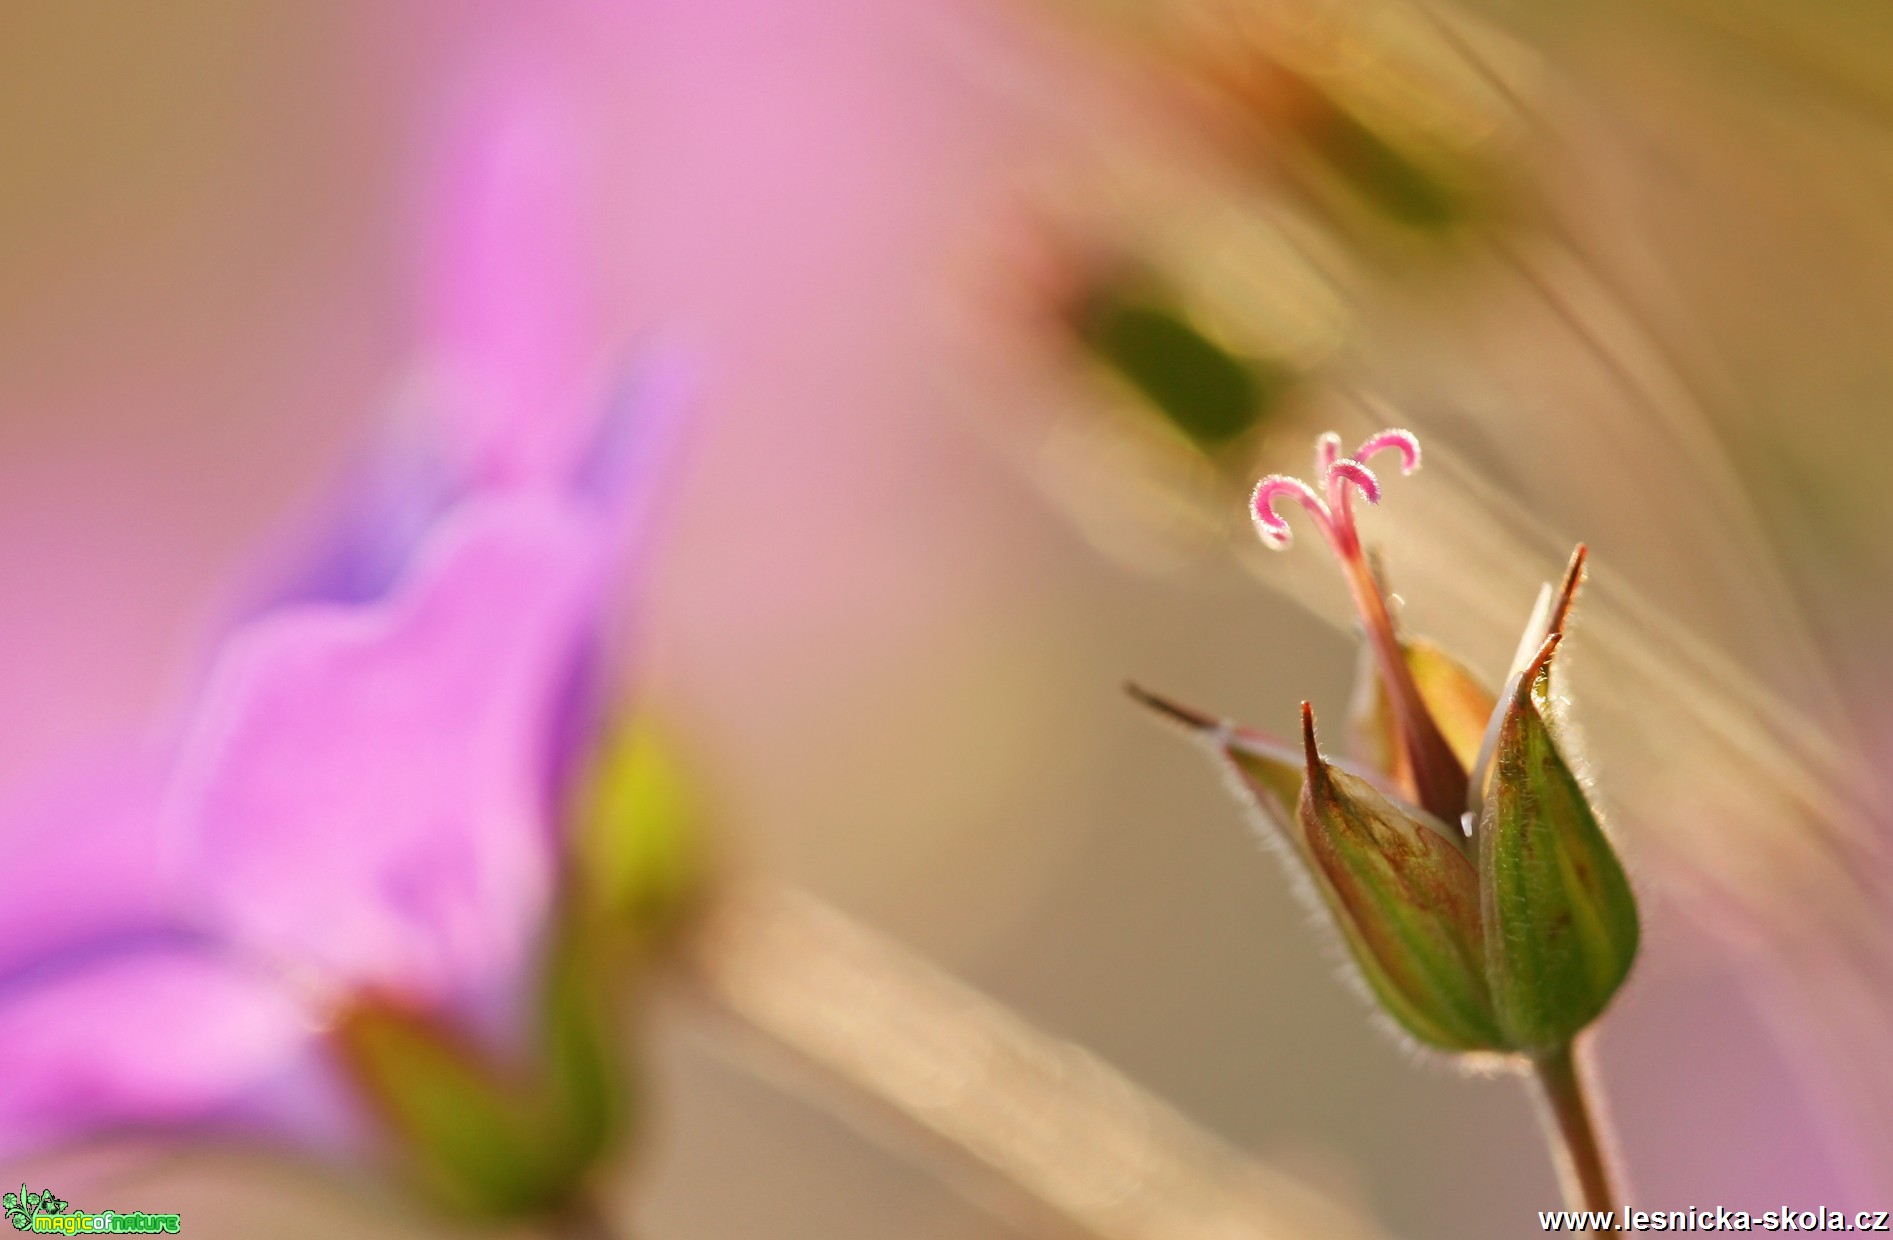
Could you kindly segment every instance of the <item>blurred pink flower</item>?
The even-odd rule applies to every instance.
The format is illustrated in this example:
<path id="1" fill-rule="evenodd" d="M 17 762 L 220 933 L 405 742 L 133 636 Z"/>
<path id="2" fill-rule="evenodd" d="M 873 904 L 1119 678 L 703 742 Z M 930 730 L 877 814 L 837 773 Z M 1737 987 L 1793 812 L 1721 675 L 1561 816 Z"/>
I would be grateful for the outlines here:
<path id="1" fill-rule="evenodd" d="M 547 915 L 559 859 L 559 803 L 566 775 L 600 711 L 613 572 L 636 555 L 681 403 L 675 366 L 643 364 L 613 402 L 600 399 L 602 339 L 585 279 L 580 133 L 562 124 L 558 95 L 543 74 L 490 73 L 456 126 L 436 204 L 423 353 L 430 382 L 395 445 L 362 474 L 291 582 L 226 634 L 181 727 L 165 746 L 120 746 L 17 798 L 0 822 L 11 898 L 0 905 L 0 1156 L 109 1131 L 187 1124 L 259 1125 L 319 1143 L 350 1134 L 358 1119 L 328 1060 L 323 1030 L 344 1001 L 371 991 L 429 1007 L 497 1037 Z"/>

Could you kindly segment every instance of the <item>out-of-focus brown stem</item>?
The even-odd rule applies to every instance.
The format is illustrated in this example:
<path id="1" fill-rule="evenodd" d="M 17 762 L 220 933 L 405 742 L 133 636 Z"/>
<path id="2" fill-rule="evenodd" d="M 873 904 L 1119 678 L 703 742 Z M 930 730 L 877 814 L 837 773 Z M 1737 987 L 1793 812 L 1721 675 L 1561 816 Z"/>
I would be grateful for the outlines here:
<path id="1" fill-rule="evenodd" d="M 548 1223 L 547 1232 L 550 1240 L 632 1240 L 631 1232 L 614 1225 L 597 1199 L 589 1194 L 581 1194 L 575 1198 Z"/>
<path id="2" fill-rule="evenodd" d="M 723 890 L 691 937 L 686 958 L 696 989 L 774 1046 L 933 1137 L 933 1142 L 1011 1186 L 1039 1231 L 1049 1225 L 1099 1240 L 1291 1240 L 1362 1240 L 1383 1234 L 1371 1222 L 1293 1178 L 1249 1160 L 1085 1051 L 1040 1032 L 1007 1009 L 811 896 L 751 879 Z"/>
<path id="3" fill-rule="evenodd" d="M 1611 1152 L 1588 1069 L 1574 1043 L 1533 1061 L 1540 1089 L 1544 1127 L 1553 1150 L 1569 1209 L 1621 1214 L 1611 1166 Z M 1601 1238 L 1621 1235 L 1617 1227 L 1593 1230 Z"/>

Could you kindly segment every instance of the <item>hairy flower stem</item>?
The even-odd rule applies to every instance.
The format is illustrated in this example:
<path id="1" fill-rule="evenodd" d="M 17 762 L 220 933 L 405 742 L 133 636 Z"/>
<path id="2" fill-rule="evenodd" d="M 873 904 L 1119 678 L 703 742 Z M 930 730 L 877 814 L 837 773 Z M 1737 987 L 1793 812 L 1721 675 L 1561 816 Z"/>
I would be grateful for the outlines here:
<path id="1" fill-rule="evenodd" d="M 1541 1115 L 1562 1183 L 1568 1207 L 1575 1210 L 1621 1212 L 1611 1169 L 1610 1141 L 1593 1088 L 1589 1082 L 1590 1071 L 1575 1043 L 1536 1058 L 1533 1065 L 1542 1101 Z M 1617 1226 L 1593 1231 L 1599 1237 L 1620 1236 Z"/>
<path id="2" fill-rule="evenodd" d="M 1416 796 L 1422 808 L 1455 827 L 1468 806 L 1468 777 L 1426 706 L 1398 638 L 1386 600 L 1366 558 L 1356 546 L 1340 558 L 1351 593 L 1379 665 L 1398 732 L 1410 767 Z"/>

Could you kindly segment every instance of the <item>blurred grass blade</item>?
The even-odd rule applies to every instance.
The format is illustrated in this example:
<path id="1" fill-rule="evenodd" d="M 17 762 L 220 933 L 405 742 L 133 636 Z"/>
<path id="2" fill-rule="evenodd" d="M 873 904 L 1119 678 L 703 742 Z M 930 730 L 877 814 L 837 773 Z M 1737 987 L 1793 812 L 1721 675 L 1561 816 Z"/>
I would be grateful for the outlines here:
<path id="1" fill-rule="evenodd" d="M 824 1070 L 816 1085 L 846 1084 L 848 1095 L 813 1087 L 812 1099 L 884 1141 L 889 1116 L 905 1119 L 919 1139 L 907 1148 L 939 1156 L 950 1151 L 966 1166 L 948 1178 L 986 1208 L 998 1207 L 1021 1235 L 1066 1235 L 1094 1240 L 1367 1240 L 1385 1234 L 1361 1210 L 1234 1149 L 1087 1051 L 1042 1032 L 1005 1007 L 806 893 L 755 879 L 724 887 L 690 940 L 692 973 L 706 997 L 764 1037 L 743 1043 L 746 1059 L 772 1081 L 799 1079 L 777 1067 L 784 1056 Z M 864 1098 L 879 1104 L 864 1116 L 858 1103 Z"/>

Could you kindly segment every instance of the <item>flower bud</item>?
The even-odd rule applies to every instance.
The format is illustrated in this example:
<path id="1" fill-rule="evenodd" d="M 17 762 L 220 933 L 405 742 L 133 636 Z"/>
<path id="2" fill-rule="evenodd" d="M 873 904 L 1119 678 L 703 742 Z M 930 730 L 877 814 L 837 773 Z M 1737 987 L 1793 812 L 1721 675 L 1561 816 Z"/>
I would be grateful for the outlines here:
<path id="1" fill-rule="evenodd" d="M 1498 1049 L 1502 1044 L 1485 978 L 1478 877 L 1458 830 L 1413 807 L 1399 805 L 1368 782 L 1325 761 L 1317 748 L 1312 709 L 1304 703 L 1303 722 L 1306 774 L 1298 814 L 1310 856 L 1333 900 L 1340 926 L 1371 988 L 1395 1018 L 1416 1038 L 1438 1048 L 1459 1051 Z"/>
<path id="2" fill-rule="evenodd" d="M 1577 547 L 1560 587 L 1543 589 L 1505 688 L 1496 699 L 1466 667 L 1426 640 L 1404 636 L 1394 624 L 1377 568 L 1362 546 L 1350 500 L 1379 501 L 1380 483 L 1363 462 L 1381 451 L 1398 451 L 1403 471 L 1418 467 L 1420 446 L 1410 433 L 1393 428 L 1371 437 L 1349 458 L 1332 433 L 1316 440 L 1316 485 L 1281 474 L 1261 479 L 1251 500 L 1251 515 L 1266 546 L 1285 547 L 1293 536 L 1276 503 L 1287 498 L 1306 510 L 1341 562 L 1363 616 L 1367 657 L 1351 715 L 1353 765 L 1331 763 L 1318 750 L 1311 706 L 1302 705 L 1302 756 L 1272 740 L 1133 688 L 1133 695 L 1211 743 L 1243 799 L 1288 847 L 1329 910 L 1371 991 L 1409 1034 L 1431 1047 L 1456 1052 L 1519 1052 L 1539 1058 L 1560 1052 L 1602 1012 L 1626 976 L 1637 949 L 1638 920 L 1633 893 L 1550 726 L 1550 666 L 1584 575 L 1586 551 Z"/>
<path id="3" fill-rule="evenodd" d="M 1312 710 L 1305 704 L 1302 755 L 1260 733 L 1230 725 L 1132 686 L 1134 698 L 1187 729 L 1213 749 L 1268 838 L 1286 845 L 1294 866 L 1331 917 L 1370 992 L 1403 1030 L 1426 1046 L 1459 1053 L 1504 1050 L 1486 989 L 1476 873 L 1461 836 L 1422 810 L 1396 802 L 1361 775 L 1323 759 L 1315 743 Z"/>
<path id="4" fill-rule="evenodd" d="M 1521 1050 L 1540 1051 L 1561 1047 L 1601 1014 L 1626 977 L 1638 947 L 1639 923 L 1634 896 L 1621 866 L 1549 725 L 1551 663 L 1562 636 L 1554 631 L 1524 671 L 1504 709 L 1478 829 L 1480 896 L 1491 990 L 1499 1021 L 1510 1043 Z"/>

